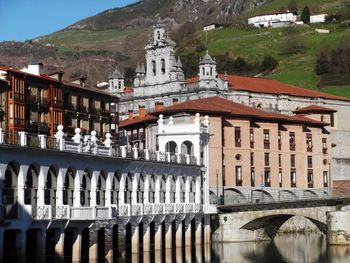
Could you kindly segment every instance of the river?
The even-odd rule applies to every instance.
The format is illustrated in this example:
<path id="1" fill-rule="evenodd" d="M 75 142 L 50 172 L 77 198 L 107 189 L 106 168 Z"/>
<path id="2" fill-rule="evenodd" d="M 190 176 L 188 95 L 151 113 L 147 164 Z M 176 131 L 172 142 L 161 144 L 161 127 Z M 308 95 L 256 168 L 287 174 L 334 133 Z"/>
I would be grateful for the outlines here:
<path id="1" fill-rule="evenodd" d="M 234 243 L 216 243 L 212 244 L 211 260 L 206 262 L 225 263 L 308 263 L 350 263 L 350 246 L 328 246 L 326 238 L 323 234 L 315 232 L 310 233 L 290 234 L 279 234 L 270 242 L 256 242 Z"/>

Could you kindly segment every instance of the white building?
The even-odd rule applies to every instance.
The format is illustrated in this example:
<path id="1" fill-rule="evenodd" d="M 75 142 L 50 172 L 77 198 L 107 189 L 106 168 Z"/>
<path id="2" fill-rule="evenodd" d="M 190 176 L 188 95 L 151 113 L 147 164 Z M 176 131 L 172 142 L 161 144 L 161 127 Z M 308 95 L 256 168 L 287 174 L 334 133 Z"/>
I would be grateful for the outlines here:
<path id="1" fill-rule="evenodd" d="M 210 24 L 203 27 L 203 31 L 205 32 L 219 28 L 221 28 L 223 27 L 219 24 L 213 23 L 215 24 Z"/>
<path id="2" fill-rule="evenodd" d="M 327 20 L 326 19 L 327 14 L 317 14 L 319 15 L 314 15 L 310 16 L 310 24 L 317 23 L 323 23 Z"/>
<path id="3" fill-rule="evenodd" d="M 268 14 L 261 15 L 252 17 L 248 19 L 248 24 L 258 28 L 265 27 L 277 27 L 283 25 L 287 26 L 290 24 L 295 23 L 297 19 L 297 15 L 296 12 L 291 12 L 287 11 L 287 12 L 276 13 Z"/>

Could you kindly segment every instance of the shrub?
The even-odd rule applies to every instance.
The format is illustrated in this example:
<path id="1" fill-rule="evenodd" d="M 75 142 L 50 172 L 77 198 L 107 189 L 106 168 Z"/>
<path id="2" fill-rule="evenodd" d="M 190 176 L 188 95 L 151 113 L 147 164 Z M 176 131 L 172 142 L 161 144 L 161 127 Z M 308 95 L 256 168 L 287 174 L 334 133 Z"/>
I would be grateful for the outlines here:
<path id="1" fill-rule="evenodd" d="M 310 22 L 310 10 L 308 6 L 305 6 L 303 10 L 302 9 L 301 19 L 305 24 L 309 24 Z"/>
<path id="2" fill-rule="evenodd" d="M 266 55 L 261 63 L 259 67 L 259 70 L 262 72 L 267 71 L 271 71 L 277 67 L 278 65 L 278 61 L 276 59 L 269 55 Z"/>

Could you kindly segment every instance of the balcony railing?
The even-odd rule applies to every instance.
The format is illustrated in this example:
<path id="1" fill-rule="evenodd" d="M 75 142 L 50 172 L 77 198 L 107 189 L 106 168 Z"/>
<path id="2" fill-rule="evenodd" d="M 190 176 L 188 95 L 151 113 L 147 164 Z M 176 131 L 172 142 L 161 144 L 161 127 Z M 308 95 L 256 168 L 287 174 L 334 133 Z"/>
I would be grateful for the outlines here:
<path id="1" fill-rule="evenodd" d="M 144 204 L 136 203 L 138 204 L 127 204 L 104 206 L 78 207 L 71 207 L 67 205 L 57 206 L 46 205 L 36 206 L 26 205 L 25 210 L 29 213 L 31 210 L 31 215 L 34 220 L 72 220 L 76 221 L 91 220 L 106 220 L 118 217 L 153 215 L 157 215 L 193 213 L 202 213 L 203 209 L 203 205 L 194 203 L 160 203 L 156 204 L 152 203 Z M 4 209 L 1 209 L 0 214 L 0 220 L 5 217 L 4 213 Z"/>
<path id="2" fill-rule="evenodd" d="M 78 112 L 83 113 L 88 113 L 88 107 L 83 105 L 79 105 L 78 108 Z"/>
<path id="3" fill-rule="evenodd" d="M 103 143 L 103 145 L 99 145 L 99 139 L 92 134 L 87 141 L 82 141 L 82 135 L 78 142 L 74 141 L 71 139 L 64 139 L 63 136 L 59 138 L 50 137 L 43 134 L 29 134 L 25 132 L 11 133 L 6 133 L 0 127 L 0 144 L 4 144 L 17 145 L 23 147 L 35 147 L 43 149 L 53 149 L 67 152 L 103 156 L 108 156 L 118 158 L 128 158 L 138 160 L 163 162 L 174 163 L 189 165 L 198 165 L 197 160 L 194 156 L 177 154 L 166 152 L 162 152 L 158 151 L 154 152 L 147 149 L 137 149 L 139 148 L 127 149 L 126 146 L 122 146 L 118 147 L 112 146 L 112 142 L 109 135 L 105 137 L 107 138 Z"/>
<path id="4" fill-rule="evenodd" d="M 24 103 L 25 102 L 25 98 L 24 94 L 19 93 L 15 93 L 14 96 L 15 103 L 16 102 L 20 102 Z"/>
<path id="5" fill-rule="evenodd" d="M 48 134 L 49 132 L 49 127 L 47 123 L 45 122 L 38 122 L 38 131 L 39 133 Z"/>
<path id="6" fill-rule="evenodd" d="M 327 154 L 328 153 L 328 149 L 327 148 L 323 148 L 322 150 L 323 154 Z"/>
<path id="7" fill-rule="evenodd" d="M 41 98 L 40 100 L 39 98 L 38 105 L 39 107 L 45 109 L 47 109 L 49 106 L 49 102 L 47 98 Z"/>

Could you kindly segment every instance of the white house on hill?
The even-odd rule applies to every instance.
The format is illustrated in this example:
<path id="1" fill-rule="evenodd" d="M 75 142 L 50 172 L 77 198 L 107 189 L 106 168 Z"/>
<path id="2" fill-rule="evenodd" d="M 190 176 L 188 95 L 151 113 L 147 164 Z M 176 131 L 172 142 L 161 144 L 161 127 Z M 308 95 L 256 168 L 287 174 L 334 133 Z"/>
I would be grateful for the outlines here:
<path id="1" fill-rule="evenodd" d="M 292 12 L 286 11 L 288 12 L 274 13 L 261 15 L 252 17 L 248 19 L 248 24 L 257 27 L 277 27 L 286 26 L 290 24 L 295 23 L 297 19 L 297 14 L 296 12 Z"/>

